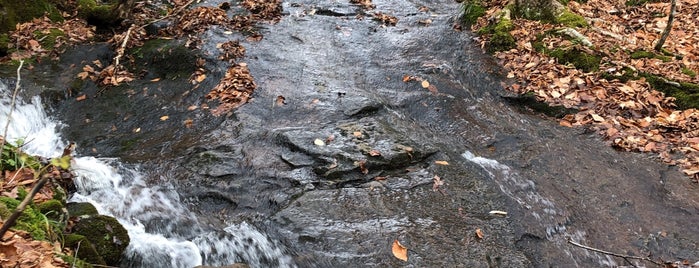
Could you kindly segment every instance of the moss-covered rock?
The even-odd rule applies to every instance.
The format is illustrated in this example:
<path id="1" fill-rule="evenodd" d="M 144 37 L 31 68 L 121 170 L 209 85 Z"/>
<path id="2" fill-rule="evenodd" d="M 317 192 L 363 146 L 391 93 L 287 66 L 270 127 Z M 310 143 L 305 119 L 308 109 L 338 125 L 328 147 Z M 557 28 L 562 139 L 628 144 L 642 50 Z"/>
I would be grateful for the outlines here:
<path id="1" fill-rule="evenodd" d="M 94 246 L 85 236 L 77 234 L 65 234 L 63 241 L 63 247 L 70 248 L 74 251 L 78 250 L 77 251 L 77 257 L 88 262 L 88 263 L 102 265 L 106 265 L 105 261 L 95 248 Z"/>
<path id="2" fill-rule="evenodd" d="M 88 262 L 78 258 L 72 257 L 74 256 L 64 255 L 58 255 L 61 259 L 67 263 L 71 264 L 71 268 L 75 267 L 76 268 L 93 268 L 94 266 L 89 263 Z"/>
<path id="3" fill-rule="evenodd" d="M 89 23 L 96 26 L 101 27 L 105 27 L 116 26 L 120 22 L 120 18 L 118 17 L 118 13 L 114 11 L 119 1 L 114 0 L 104 1 L 88 0 L 77 0 L 78 9 L 78 17 L 85 19 Z"/>
<path id="4" fill-rule="evenodd" d="M 98 211 L 97 210 L 92 204 L 85 202 L 71 202 L 66 204 L 66 207 L 68 211 L 69 216 L 72 217 L 87 216 L 98 215 Z"/>
<path id="5" fill-rule="evenodd" d="M 534 113 L 542 114 L 550 117 L 561 118 L 568 114 L 574 114 L 578 112 L 578 110 L 561 106 L 556 106 L 550 105 L 544 102 L 537 100 L 535 94 L 531 93 L 521 94 L 522 95 L 504 97 L 505 100 L 518 107 L 526 108 L 524 110 L 530 111 Z"/>
<path id="6" fill-rule="evenodd" d="M 98 254 L 103 258 L 107 265 L 114 266 L 118 266 L 121 261 L 122 256 L 126 248 L 131 241 L 126 230 L 115 218 L 103 215 L 94 215 L 81 218 L 73 228 L 74 233 L 82 235 L 91 242 Z"/>
<path id="7" fill-rule="evenodd" d="M 589 26 L 587 22 L 583 17 L 568 10 L 564 10 L 561 14 L 556 17 L 555 21 L 558 23 L 568 27 L 575 28 L 585 28 Z"/>
<path id="8" fill-rule="evenodd" d="M 43 214 L 50 220 L 57 221 L 62 221 L 67 219 L 67 212 L 63 204 L 58 200 L 52 199 L 36 205 L 37 209 Z"/>
<path id="9" fill-rule="evenodd" d="M 17 0 L 0 0 L 0 33 L 5 33 L 15 29 L 16 24 L 28 21 L 32 19 L 41 17 L 45 14 L 48 14 L 49 18 L 54 21 L 62 21 L 63 19 L 59 11 L 54 4 L 57 1 L 45 0 L 19 1 Z"/>
<path id="10" fill-rule="evenodd" d="M 684 66 L 681 70 L 682 73 L 691 77 L 692 78 L 696 77 L 697 73 L 691 69 L 685 67 Z"/>

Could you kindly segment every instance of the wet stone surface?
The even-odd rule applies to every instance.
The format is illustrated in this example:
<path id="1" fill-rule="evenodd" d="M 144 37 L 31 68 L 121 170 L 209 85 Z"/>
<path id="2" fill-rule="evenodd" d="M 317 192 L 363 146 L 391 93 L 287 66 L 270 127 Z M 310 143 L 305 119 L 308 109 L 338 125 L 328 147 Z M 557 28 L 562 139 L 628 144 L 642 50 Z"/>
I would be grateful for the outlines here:
<path id="1" fill-rule="evenodd" d="M 185 202 L 211 230 L 246 221 L 280 243 L 299 267 L 360 267 L 371 266 L 442 267 L 593 267 L 623 265 L 623 261 L 568 245 L 567 239 L 614 252 L 673 260 L 699 260 L 698 187 L 676 171 L 645 155 L 615 151 L 586 130 L 565 128 L 537 115 L 523 114 L 501 97 L 501 73 L 489 57 L 481 53 L 469 34 L 452 30 L 460 6 L 452 1 L 374 1 L 377 10 L 398 17 L 396 27 L 383 27 L 367 15 L 361 20 L 354 16 L 364 11 L 346 2 L 301 0 L 284 2 L 285 15 L 277 25 L 262 24 L 263 40 L 243 43 L 247 50 L 246 61 L 258 85 L 252 101 L 226 116 L 214 117 L 202 110 L 186 111 L 187 105 L 200 105 L 206 88 L 212 88 L 226 69 L 225 63 L 216 61 L 216 44 L 240 37 L 224 34 L 220 28 L 205 33 L 204 54 L 211 74 L 198 90 L 190 91 L 191 87 L 183 78 L 160 85 L 138 81 L 125 88 L 111 89 L 91 102 L 60 101 L 57 112 L 70 127 L 65 136 L 89 148 L 80 153 L 119 156 L 152 171 L 150 184 L 172 183 Z M 397 239 L 410 250 L 407 264 L 391 256 L 391 244 Z M 435 87 L 434 93 L 414 81 L 402 82 L 404 75 L 420 77 Z M 182 127 L 182 119 L 193 118 L 195 128 Z M 507 216 L 489 215 L 490 210 L 507 211 Z M 274 104 L 279 95 L 285 97 L 286 105 Z M 158 120 L 164 113 L 177 120 Z M 430 12 L 418 12 L 420 6 L 428 6 Z M 435 185 L 435 176 L 439 176 L 444 185 Z M 481 229 L 484 238 L 477 238 L 476 229 Z M 430 18 L 428 26 L 418 22 Z M 119 118 L 114 128 L 108 123 Z"/>

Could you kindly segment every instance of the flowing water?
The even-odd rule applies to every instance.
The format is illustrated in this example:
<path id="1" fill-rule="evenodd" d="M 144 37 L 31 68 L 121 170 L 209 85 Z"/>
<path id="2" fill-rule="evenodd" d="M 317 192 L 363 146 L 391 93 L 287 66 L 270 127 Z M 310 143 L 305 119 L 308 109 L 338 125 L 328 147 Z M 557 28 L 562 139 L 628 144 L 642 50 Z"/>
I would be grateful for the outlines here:
<path id="1" fill-rule="evenodd" d="M 171 185 L 162 182 L 168 178 L 157 178 L 158 184 L 149 183 L 147 178 L 138 166 L 124 164 L 115 158 L 75 157 L 71 167 L 77 176 L 74 181 L 78 190 L 69 201 L 93 203 L 99 213 L 115 217 L 127 230 L 131 240 L 126 253 L 126 259 L 122 266 L 129 267 L 193 267 L 199 265 L 226 265 L 238 262 L 243 262 L 255 267 L 295 267 L 291 258 L 285 255 L 281 247 L 254 227 L 246 223 L 232 224 L 221 230 L 211 230 L 203 226 L 189 209 L 183 206 L 178 194 Z M 23 149 L 29 154 L 50 157 L 60 156 L 66 143 L 58 134 L 59 127 L 63 127 L 60 122 L 48 116 L 42 105 L 40 98 L 35 96 L 27 102 L 18 97 L 10 118 L 10 122 L 6 137 L 9 142 L 24 141 Z M 11 93 L 6 84 L 0 83 L 0 123 L 4 128 L 11 110 Z"/>

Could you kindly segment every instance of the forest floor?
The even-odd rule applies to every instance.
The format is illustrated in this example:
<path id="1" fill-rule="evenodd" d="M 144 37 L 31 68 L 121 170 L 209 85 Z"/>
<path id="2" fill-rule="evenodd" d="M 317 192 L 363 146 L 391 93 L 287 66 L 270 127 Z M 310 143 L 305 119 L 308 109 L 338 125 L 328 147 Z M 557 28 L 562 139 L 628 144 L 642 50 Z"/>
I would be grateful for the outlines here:
<path id="1" fill-rule="evenodd" d="M 560 32 L 564 25 L 521 19 L 513 19 L 509 31 L 517 44 L 511 49 L 493 54 L 507 70 L 507 77 L 515 81 L 502 85 L 508 90 L 521 94 L 529 94 L 550 105 L 576 109 L 577 113 L 566 115 L 559 119 L 560 125 L 571 127 L 586 125 L 599 132 L 609 144 L 622 150 L 653 153 L 669 165 L 677 165 L 696 182 L 699 177 L 699 103 L 695 98 L 699 87 L 699 19 L 698 0 L 678 0 L 672 29 L 660 53 L 653 50 L 668 22 L 670 3 L 643 1 L 615 2 L 592 0 L 582 3 L 570 1 L 567 6 L 570 11 L 585 18 L 586 24 L 574 29 L 590 43 Z M 492 26 L 508 1 L 491 1 L 485 12 L 470 29 L 477 33 Z M 493 35 L 483 34 L 478 39 L 482 47 L 486 49 Z M 599 65 L 586 66 L 591 56 L 599 61 Z M 580 55 L 584 64 L 578 64 Z M 564 54 L 571 51 L 578 54 Z"/>

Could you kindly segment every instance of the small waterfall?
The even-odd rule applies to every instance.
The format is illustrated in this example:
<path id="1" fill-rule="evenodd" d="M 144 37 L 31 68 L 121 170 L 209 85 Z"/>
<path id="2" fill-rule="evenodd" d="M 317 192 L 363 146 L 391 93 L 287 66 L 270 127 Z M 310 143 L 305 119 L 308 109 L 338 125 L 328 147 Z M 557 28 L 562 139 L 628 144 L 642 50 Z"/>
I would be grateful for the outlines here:
<path id="1" fill-rule="evenodd" d="M 114 158 L 75 157 L 72 169 L 76 175 L 75 182 L 78 192 L 72 196 L 70 201 L 92 203 L 101 214 L 115 217 L 127 229 L 131 242 L 127 250 L 123 267 L 193 267 L 199 265 L 226 265 L 241 262 L 246 263 L 253 267 L 296 267 L 291 257 L 285 254 L 280 245 L 247 223 L 234 224 L 220 230 L 204 230 L 195 215 L 180 202 L 178 194 L 172 185 L 168 184 L 166 177 L 160 178 L 160 185 L 149 185 L 137 166 L 127 165 Z M 11 117 L 7 137 L 8 142 L 22 140 L 27 144 L 22 147 L 29 154 L 50 157 L 60 156 L 67 143 L 63 141 L 58 133 L 59 122 L 48 117 L 37 95 L 28 102 L 18 99 Z M 4 129 L 10 109 L 11 95 L 6 85 L 0 81 L 0 126 Z"/>
<path id="2" fill-rule="evenodd" d="M 556 207 L 552 201 L 540 195 L 537 191 L 535 182 L 528 179 L 522 178 L 508 166 L 498 162 L 497 160 L 476 156 L 471 151 L 466 151 L 461 155 L 467 160 L 478 165 L 487 172 L 489 176 L 499 187 L 502 192 L 514 200 L 520 205 L 528 210 L 530 214 L 536 221 L 541 223 L 545 229 L 546 239 L 558 244 L 562 248 L 566 248 L 567 239 L 582 243 L 585 243 L 586 232 L 578 230 L 572 233 L 568 232 L 566 225 L 567 218 L 562 210 Z M 576 263 L 578 257 L 583 256 L 597 261 L 600 266 L 613 267 L 617 266 L 616 262 L 608 255 L 603 255 L 576 248 L 575 254 L 569 250 L 565 249 L 566 254 Z"/>

